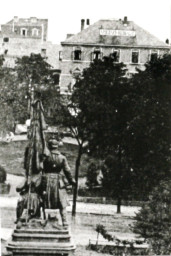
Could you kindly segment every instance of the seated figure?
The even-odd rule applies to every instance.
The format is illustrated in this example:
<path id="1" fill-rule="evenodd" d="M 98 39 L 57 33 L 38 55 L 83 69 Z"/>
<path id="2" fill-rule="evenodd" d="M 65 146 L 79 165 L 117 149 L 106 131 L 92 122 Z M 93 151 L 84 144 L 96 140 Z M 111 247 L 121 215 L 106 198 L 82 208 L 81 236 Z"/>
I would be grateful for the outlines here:
<path id="1" fill-rule="evenodd" d="M 40 214 L 40 209 L 42 205 L 43 207 L 43 196 L 42 185 L 41 180 L 42 180 L 41 176 L 41 172 L 40 174 L 34 175 L 25 180 L 23 183 L 18 186 L 17 185 L 16 191 L 20 193 L 20 199 L 18 200 L 16 214 L 17 219 L 16 222 L 20 221 L 22 222 L 28 220 L 32 218 L 40 218 L 41 212 Z M 26 217 L 25 215 L 26 213 Z"/>

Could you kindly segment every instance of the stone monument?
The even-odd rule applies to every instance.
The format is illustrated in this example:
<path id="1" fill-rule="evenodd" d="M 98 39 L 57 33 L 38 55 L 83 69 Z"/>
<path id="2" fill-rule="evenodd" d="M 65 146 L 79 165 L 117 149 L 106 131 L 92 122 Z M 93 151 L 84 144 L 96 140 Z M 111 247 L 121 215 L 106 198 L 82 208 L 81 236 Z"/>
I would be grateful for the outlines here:
<path id="1" fill-rule="evenodd" d="M 75 180 L 72 178 L 66 157 L 61 154 L 57 149 L 59 143 L 55 139 L 50 140 L 48 145 L 46 145 L 44 130 L 46 129 L 41 102 L 38 99 L 33 105 L 30 131 L 29 132 L 29 142 L 25 152 L 24 167 L 26 171 L 26 177 L 24 183 L 18 186 L 16 190 L 20 193 L 20 198 L 18 201 L 16 215 L 16 227 L 13 232 L 12 237 L 7 246 L 7 255 L 18 256 L 50 256 L 65 255 L 65 256 L 73 254 L 75 250 L 75 246 L 72 241 L 66 214 L 67 198 L 66 188 L 71 185 L 75 185 Z M 58 208 L 61 216 L 62 224 L 59 223 L 57 215 Z"/>

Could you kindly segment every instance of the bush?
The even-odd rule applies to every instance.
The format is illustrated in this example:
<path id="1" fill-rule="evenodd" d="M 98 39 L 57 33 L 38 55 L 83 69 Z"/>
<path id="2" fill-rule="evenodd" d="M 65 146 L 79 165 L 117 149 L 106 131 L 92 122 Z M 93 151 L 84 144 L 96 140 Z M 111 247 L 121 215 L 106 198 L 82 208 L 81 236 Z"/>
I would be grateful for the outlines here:
<path id="1" fill-rule="evenodd" d="M 140 211 L 135 218 L 136 222 L 134 223 L 133 230 L 135 233 L 139 234 L 146 239 L 155 254 L 159 254 L 164 255 L 171 253 L 171 242 L 170 244 L 171 238 L 171 180 L 167 181 L 162 181 L 159 186 L 154 189 L 149 198 L 149 201 L 145 203 Z"/>
<path id="2" fill-rule="evenodd" d="M 100 164 L 96 161 L 97 162 L 92 162 L 88 165 L 87 172 L 87 180 L 86 185 L 87 185 L 89 189 L 91 189 L 97 186 L 101 185 L 103 176 L 102 178 L 101 168 Z"/>
<path id="3" fill-rule="evenodd" d="M 0 167 L 0 183 L 4 183 L 6 180 L 6 173 L 5 169 L 1 166 Z"/>

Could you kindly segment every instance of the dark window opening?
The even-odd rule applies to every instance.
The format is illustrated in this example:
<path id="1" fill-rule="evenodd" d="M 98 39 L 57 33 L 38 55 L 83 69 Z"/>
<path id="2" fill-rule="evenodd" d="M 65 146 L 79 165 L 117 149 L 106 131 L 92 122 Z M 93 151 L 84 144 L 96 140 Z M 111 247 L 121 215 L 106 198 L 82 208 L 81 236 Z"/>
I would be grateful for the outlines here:
<path id="1" fill-rule="evenodd" d="M 56 73 L 55 73 L 52 75 L 53 79 L 54 85 L 58 85 L 59 83 L 59 77 L 60 75 Z"/>
<path id="2" fill-rule="evenodd" d="M 41 55 L 42 57 L 46 57 L 46 49 L 41 49 Z"/>
<path id="3" fill-rule="evenodd" d="M 61 51 L 59 51 L 59 60 L 62 60 L 63 58 L 63 52 Z"/>
<path id="4" fill-rule="evenodd" d="M 4 43 L 5 42 L 9 42 L 9 38 L 8 37 L 4 37 L 6 38 L 3 38 Z"/>
<path id="5" fill-rule="evenodd" d="M 98 60 L 96 59 L 101 59 L 101 52 L 99 51 L 94 51 L 93 56 L 94 61 L 95 59 Z"/>
<path id="6" fill-rule="evenodd" d="M 25 36 L 26 34 L 26 30 L 22 30 L 22 35 Z"/>
<path id="7" fill-rule="evenodd" d="M 158 56 L 158 54 L 156 53 L 151 53 L 151 61 L 153 62 L 157 60 Z"/>
<path id="8" fill-rule="evenodd" d="M 138 63 L 139 53 L 137 52 L 132 52 L 132 63 L 137 64 Z"/>
<path id="9" fill-rule="evenodd" d="M 5 50 L 4 53 L 6 56 L 8 52 L 8 50 Z"/>
<path id="10" fill-rule="evenodd" d="M 112 56 L 114 60 L 114 62 L 119 62 L 120 54 L 120 52 L 118 51 L 114 51 L 112 54 Z"/>
<path id="11" fill-rule="evenodd" d="M 74 60 L 81 60 L 81 50 L 75 50 L 74 53 Z"/>

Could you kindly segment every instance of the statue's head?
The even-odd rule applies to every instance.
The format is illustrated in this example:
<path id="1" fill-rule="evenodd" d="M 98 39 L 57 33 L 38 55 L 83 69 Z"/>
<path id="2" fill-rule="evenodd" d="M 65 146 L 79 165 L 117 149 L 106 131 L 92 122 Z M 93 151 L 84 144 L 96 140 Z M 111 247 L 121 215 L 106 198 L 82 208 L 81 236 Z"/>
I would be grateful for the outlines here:
<path id="1" fill-rule="evenodd" d="M 53 139 L 49 140 L 48 146 L 49 144 L 49 149 L 57 149 L 59 145 L 59 143 L 56 139 Z"/>

